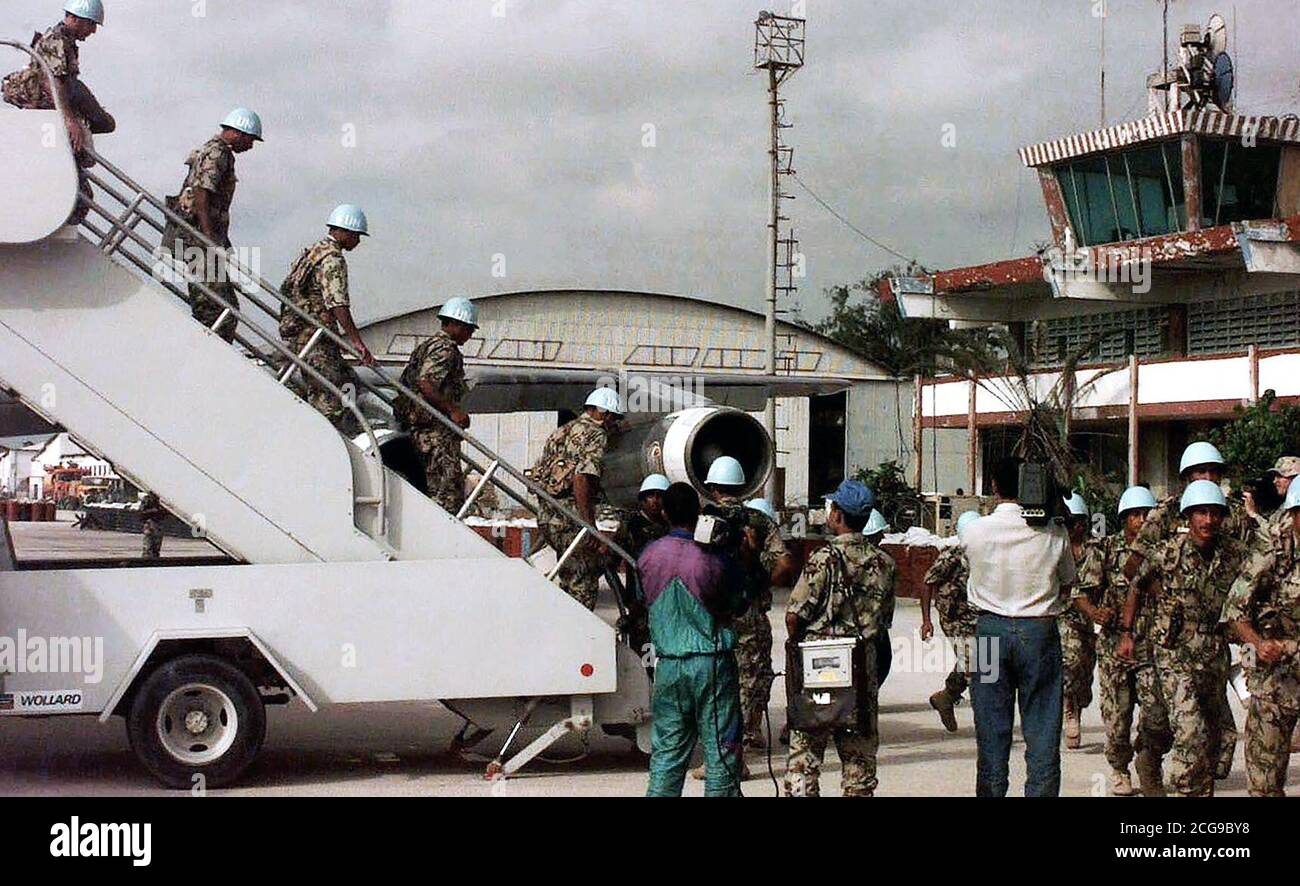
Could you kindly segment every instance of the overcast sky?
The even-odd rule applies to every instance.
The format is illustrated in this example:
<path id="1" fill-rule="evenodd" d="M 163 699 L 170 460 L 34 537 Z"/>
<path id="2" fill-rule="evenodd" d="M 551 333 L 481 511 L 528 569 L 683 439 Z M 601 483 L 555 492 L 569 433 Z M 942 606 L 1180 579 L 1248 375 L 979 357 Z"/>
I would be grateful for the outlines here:
<path id="1" fill-rule="evenodd" d="M 278 283 L 296 251 L 318 237 L 334 204 L 355 201 L 367 210 L 374 236 L 350 256 L 354 311 L 361 322 L 464 295 L 547 287 L 621 288 L 675 292 L 759 308 L 764 292 L 766 81 L 752 71 L 753 22 L 763 0 L 478 0 L 107 0 L 107 26 L 82 45 L 82 75 L 120 124 L 97 148 L 157 193 L 177 192 L 187 152 L 209 137 L 230 107 L 247 104 L 263 116 L 267 141 L 240 158 L 231 236 L 236 245 L 262 248 L 264 275 Z M 802 179 L 863 230 L 935 268 L 1027 255 L 1047 231 L 1036 177 L 1018 162 L 1017 147 L 1099 125 L 1099 0 L 807 0 L 807 64 L 785 86 L 796 167 Z M 1236 0 L 1234 54 L 1240 70 L 1239 109 L 1247 113 L 1300 112 L 1300 1 Z M 1106 22 L 1108 123 L 1145 113 L 1145 74 L 1161 65 L 1161 0 L 1112 0 Z M 892 262 L 796 189 L 790 209 L 808 266 L 798 299 L 809 317 L 823 314 L 823 288 L 861 278 Z M 24 38 L 59 19 L 59 0 L 7 0 L 0 9 L 0 34 Z M 1233 24 L 1234 3 L 1174 0 L 1169 23 L 1174 44 L 1183 21 L 1202 23 L 1217 9 Z M 946 124 L 955 127 L 956 147 L 941 144 Z M 789 14 L 791 0 L 775 0 L 767 8 Z M 504 256 L 504 278 L 493 275 L 497 255 Z M 652 125 L 655 146 L 642 145 Z"/>

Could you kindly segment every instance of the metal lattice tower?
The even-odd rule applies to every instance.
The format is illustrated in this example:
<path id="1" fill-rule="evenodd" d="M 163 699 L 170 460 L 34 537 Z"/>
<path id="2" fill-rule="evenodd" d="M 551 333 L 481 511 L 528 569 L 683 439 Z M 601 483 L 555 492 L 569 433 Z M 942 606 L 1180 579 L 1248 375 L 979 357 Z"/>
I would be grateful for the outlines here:
<path id="1" fill-rule="evenodd" d="M 804 64 L 805 38 L 805 19 L 780 16 L 764 10 L 756 21 L 754 67 L 768 72 L 768 88 L 770 143 L 768 153 L 770 188 L 769 234 L 767 256 L 766 336 L 767 346 L 766 373 L 773 376 L 777 371 L 777 346 L 776 317 L 783 312 L 778 306 L 779 297 L 791 295 L 795 290 L 795 270 L 798 251 L 794 232 L 782 210 L 782 201 L 795 199 L 783 189 L 783 178 L 793 174 L 793 148 L 783 144 L 782 132 L 792 126 L 785 121 L 784 102 L 780 95 L 780 86 Z M 775 443 L 777 430 L 776 423 L 775 398 L 769 398 L 766 409 L 766 427 Z M 776 506 L 776 467 L 768 479 L 766 497 Z"/>

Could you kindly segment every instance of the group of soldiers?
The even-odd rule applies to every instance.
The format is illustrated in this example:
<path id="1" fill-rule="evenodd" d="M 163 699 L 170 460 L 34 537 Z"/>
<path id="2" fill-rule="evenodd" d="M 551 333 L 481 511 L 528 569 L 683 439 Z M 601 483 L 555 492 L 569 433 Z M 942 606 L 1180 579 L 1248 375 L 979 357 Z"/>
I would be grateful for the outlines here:
<path id="1" fill-rule="evenodd" d="M 1183 491 L 1158 502 L 1146 486 L 1132 486 L 1120 496 L 1118 531 L 1096 538 L 1087 504 L 1077 492 L 1064 502 L 1077 577 L 1069 592 L 1071 604 L 1058 618 L 1062 650 L 1064 737 L 1067 748 L 1080 747 L 1079 713 L 1091 703 L 1095 666 L 1112 794 L 1135 795 L 1129 767 L 1135 760 L 1141 794 L 1162 797 L 1167 787 L 1179 795 L 1208 796 L 1230 772 L 1238 734 L 1227 696 L 1232 670 L 1229 642 L 1240 643 L 1250 691 L 1246 732 L 1246 767 L 1251 795 L 1281 796 L 1300 704 L 1300 559 L 1297 555 L 1300 526 L 1300 458 L 1283 456 L 1269 473 L 1283 504 L 1270 515 L 1260 514 L 1251 495 L 1230 500 L 1221 488 L 1226 466 L 1220 452 L 1209 442 L 1192 443 L 1179 463 Z M 965 599 L 969 567 L 960 545 L 945 549 L 925 576 L 922 637 L 930 636 L 929 597 L 937 599 L 941 628 L 957 648 L 957 666 L 930 700 L 947 730 L 957 730 L 953 709 L 973 677 L 969 656 L 977 614 Z M 958 520 L 958 535 L 978 517 L 971 511 Z"/>

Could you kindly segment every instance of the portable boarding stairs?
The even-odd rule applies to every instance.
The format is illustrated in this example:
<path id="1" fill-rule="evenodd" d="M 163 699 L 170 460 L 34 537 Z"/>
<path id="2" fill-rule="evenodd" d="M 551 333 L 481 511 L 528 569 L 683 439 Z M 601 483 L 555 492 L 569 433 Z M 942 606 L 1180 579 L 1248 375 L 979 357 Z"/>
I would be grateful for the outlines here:
<path id="1" fill-rule="evenodd" d="M 327 337 L 349 355 L 351 344 L 284 299 L 277 288 L 231 258 L 227 266 L 242 287 L 239 306 L 159 257 L 158 242 L 167 221 L 185 228 L 196 241 L 215 246 L 114 165 L 90 149 L 95 165 L 83 172 L 96 192 L 92 200 L 78 194 L 77 172 L 60 112 L 0 107 L 0 179 L 6 193 L 0 224 L 0 384 L 43 418 L 66 429 L 218 547 L 249 566 L 71 571 L 71 575 L 0 573 L 0 632 L 15 618 L 30 628 L 50 618 L 25 602 L 55 583 L 63 594 L 92 584 L 100 619 L 126 624 L 125 646 L 147 631 L 155 647 L 172 630 L 187 638 L 211 626 L 222 590 L 205 587 L 210 603 L 173 620 L 154 606 L 121 606 L 115 595 L 174 576 L 182 585 L 228 583 L 227 596 L 242 603 L 222 615 L 221 630 L 247 633 L 309 706 L 321 703 L 438 698 L 474 722 L 517 723 L 498 760 L 544 698 L 559 699 L 569 715 L 506 764 L 512 772 L 562 734 L 601 722 L 646 727 L 649 679 L 637 653 L 615 629 L 566 595 L 549 580 L 596 529 L 395 379 L 355 380 L 360 390 L 391 405 L 394 391 L 406 394 L 463 441 L 461 460 L 482 477 L 457 515 L 447 513 L 383 464 L 375 429 L 352 392 L 333 386 L 304 359 Z M 462 521 L 488 483 L 536 513 L 519 487 L 583 527 L 547 575 L 502 553 Z M 371 685 L 353 675 L 333 680 L 334 663 L 303 641 L 338 617 L 354 632 L 425 630 L 410 642 L 447 645 L 447 655 L 392 644 Z M 303 375 L 339 398 L 360 423 L 370 446 L 356 447 L 285 385 Z M 186 305 L 191 281 L 225 308 L 214 329 L 233 317 L 238 324 L 233 346 L 193 320 Z M 316 329 L 301 352 L 284 346 L 276 330 L 281 311 L 293 311 Z M 95 699 L 105 719 L 129 696 L 147 653 L 130 648 L 131 672 L 113 695 Z M 611 568 L 606 574 L 623 617 L 633 596 Z M 636 581 L 635 559 L 600 535 L 594 536 L 625 566 L 630 585 Z M 79 199 L 90 210 L 78 231 L 63 224 Z M 348 586 L 350 599 L 331 609 L 327 587 Z M 293 595 L 299 583 L 323 587 L 320 597 Z M 51 635 L 78 634 L 75 626 L 47 624 Z"/>

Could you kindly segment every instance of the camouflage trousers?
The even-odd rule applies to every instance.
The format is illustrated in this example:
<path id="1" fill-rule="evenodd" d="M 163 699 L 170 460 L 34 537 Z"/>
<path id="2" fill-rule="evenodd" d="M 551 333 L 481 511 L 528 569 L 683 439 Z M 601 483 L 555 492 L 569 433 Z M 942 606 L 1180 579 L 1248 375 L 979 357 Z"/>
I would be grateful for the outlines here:
<path id="1" fill-rule="evenodd" d="M 1137 751 L 1149 750 L 1161 758 L 1167 753 L 1173 741 L 1168 712 L 1159 688 L 1154 663 L 1149 657 L 1136 663 L 1123 660 L 1107 648 L 1103 637 L 1103 646 L 1098 662 L 1098 684 L 1101 712 L 1105 728 L 1105 756 L 1112 769 L 1127 770 Z M 1141 710 L 1137 725 L 1137 738 L 1133 740 L 1134 711 L 1138 706 Z"/>
<path id="2" fill-rule="evenodd" d="M 160 557 L 163 540 L 163 531 L 159 522 L 152 520 L 146 520 L 143 524 L 143 543 L 142 558 L 147 559 L 156 559 Z"/>
<path id="3" fill-rule="evenodd" d="M 787 766 L 784 782 L 786 796 L 820 796 L 819 778 L 827 745 L 833 739 L 841 764 L 842 794 L 847 797 L 871 797 L 878 786 L 877 759 L 879 744 L 878 717 L 878 684 L 874 656 L 867 654 L 866 659 L 867 701 L 868 709 L 862 716 L 863 728 L 828 730 L 810 733 L 790 729 Z"/>
<path id="4" fill-rule="evenodd" d="M 1245 728 L 1245 759 L 1250 795 L 1257 797 L 1285 797 L 1285 784 L 1290 755 L 1290 741 L 1300 716 L 1300 710 L 1294 706 L 1284 707 L 1256 695 L 1251 697 Z"/>
<path id="5" fill-rule="evenodd" d="M 1170 787 L 1179 794 L 1186 796 L 1209 796 L 1213 794 L 1214 770 L 1223 753 L 1235 749 L 1236 731 L 1226 696 L 1226 645 L 1222 663 L 1218 661 L 1192 666 L 1178 660 L 1178 650 L 1157 646 L 1154 652 L 1154 662 L 1160 690 L 1168 711 L 1173 739 L 1167 776 Z"/>
<path id="6" fill-rule="evenodd" d="M 557 577 L 557 582 L 564 591 L 588 609 L 594 610 L 597 600 L 600 576 L 604 559 L 603 551 L 591 547 L 584 539 L 565 562 Z M 541 505 L 539 509 L 538 523 L 543 537 L 537 547 L 547 544 L 556 552 L 557 558 L 561 556 L 580 532 L 580 527 L 561 514 Z M 565 502 L 572 507 L 572 499 Z"/>
<path id="7" fill-rule="evenodd" d="M 410 435 L 413 445 L 419 454 L 424 467 L 427 495 L 454 517 L 463 505 L 466 497 L 463 467 L 460 458 L 461 441 L 457 435 L 445 428 L 435 427 L 413 430 Z"/>
<path id="8" fill-rule="evenodd" d="M 209 257 L 208 248 L 175 224 L 169 223 L 163 232 L 161 245 L 175 260 L 187 262 L 187 269 L 190 275 L 201 280 L 206 288 L 227 302 L 235 309 L 239 309 L 238 289 L 234 283 L 225 277 L 224 266 L 219 259 Z M 188 291 L 192 317 L 210 330 L 226 308 L 221 302 L 204 293 L 198 283 L 188 283 Z M 228 343 L 232 342 L 236 331 L 237 322 L 234 317 L 228 317 L 215 332 Z M 218 273 L 209 273 L 219 269 Z"/>
<path id="9" fill-rule="evenodd" d="M 339 432 L 350 439 L 361 433 L 361 426 L 355 415 L 338 395 L 299 368 L 294 371 L 289 383 L 290 388 L 330 421 Z M 336 344 L 322 338 L 313 347 L 303 361 L 355 402 L 356 388 L 354 373 L 344 360 Z M 285 347 L 297 354 L 301 353 L 311 336 L 309 331 L 284 341 Z"/>
<path id="10" fill-rule="evenodd" d="M 1071 613 L 1058 618 L 1058 625 L 1062 655 L 1062 697 L 1065 710 L 1079 713 L 1092 702 L 1092 691 L 1093 675 L 1096 662 L 1096 636 L 1088 623 Z"/>
<path id="11" fill-rule="evenodd" d="M 958 614 L 949 614 L 940 610 L 939 617 L 940 627 L 944 635 L 952 645 L 955 653 L 955 666 L 945 679 L 945 690 L 954 701 L 958 700 L 968 689 L 973 668 L 971 657 L 977 625 L 977 615 L 968 607 L 964 607 Z"/>
<path id="12" fill-rule="evenodd" d="M 770 590 L 752 603 L 744 615 L 734 621 L 732 626 L 737 642 L 735 653 L 739 676 L 740 709 L 746 747 L 764 747 L 763 719 L 769 700 L 774 673 L 772 669 L 772 653 L 773 635 L 768 613 L 771 606 L 771 594 Z"/>

